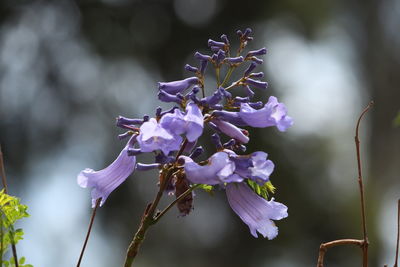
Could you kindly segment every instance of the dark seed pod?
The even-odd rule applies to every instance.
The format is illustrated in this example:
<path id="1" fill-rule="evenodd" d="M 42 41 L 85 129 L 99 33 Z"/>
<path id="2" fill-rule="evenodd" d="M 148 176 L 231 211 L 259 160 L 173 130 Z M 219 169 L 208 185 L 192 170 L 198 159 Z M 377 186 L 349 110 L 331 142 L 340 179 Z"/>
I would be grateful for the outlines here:
<path id="1" fill-rule="evenodd" d="M 193 192 L 190 192 L 190 193 L 179 201 L 177 202 L 177 206 L 181 216 L 185 216 L 188 215 L 193 208 Z M 187 190 L 190 188 L 189 185 L 188 180 L 183 176 L 178 176 L 175 185 L 175 194 L 176 198 L 177 198 Z"/>

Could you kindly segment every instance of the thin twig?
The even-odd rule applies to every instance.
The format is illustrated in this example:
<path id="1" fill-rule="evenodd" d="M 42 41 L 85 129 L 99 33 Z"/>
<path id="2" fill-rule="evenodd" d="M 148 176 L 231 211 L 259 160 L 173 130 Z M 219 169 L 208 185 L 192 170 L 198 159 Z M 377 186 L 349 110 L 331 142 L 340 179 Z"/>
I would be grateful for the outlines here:
<path id="1" fill-rule="evenodd" d="M 395 262 L 394 267 L 397 267 L 398 265 L 398 261 L 399 247 L 400 231 L 400 198 L 398 201 L 398 211 L 397 228 L 397 236 L 396 251 Z"/>
<path id="2" fill-rule="evenodd" d="M 2 180 L 4 191 L 7 195 L 8 193 L 7 181 L 6 177 L 2 150 L 0 144 L 0 165 Z M 16 246 L 14 242 L 13 233 L 12 235 L 11 246 L 12 250 L 13 258 L 14 256 L 15 267 L 18 267 L 18 258 L 17 253 Z M 15 232 L 14 231 L 13 226 L 11 226 L 11 233 Z"/>
<path id="3" fill-rule="evenodd" d="M 372 100 L 368 105 L 363 111 L 357 120 L 355 137 L 356 151 L 357 159 L 358 175 L 358 179 L 360 194 L 361 210 L 362 220 L 363 240 L 353 239 L 348 239 L 336 240 L 329 242 L 321 244 L 319 251 L 317 267 L 323 267 L 324 261 L 324 256 L 328 248 L 340 245 L 351 244 L 358 245 L 362 249 L 363 255 L 363 267 L 368 267 L 368 247 L 369 243 L 367 233 L 366 220 L 365 209 L 365 205 L 364 190 L 362 173 L 361 158 L 360 150 L 359 129 L 360 123 L 365 113 L 373 106 Z"/>
<path id="4" fill-rule="evenodd" d="M 137 255 L 140 247 L 145 237 L 145 235 L 148 229 L 152 224 L 154 213 L 165 190 L 165 188 L 168 184 L 170 180 L 173 175 L 173 168 L 172 168 L 164 172 L 161 172 L 160 177 L 160 183 L 159 190 L 156 195 L 152 203 L 148 204 L 148 205 L 143 214 L 139 227 L 132 240 L 128 248 L 126 255 L 124 266 L 127 267 L 131 267 L 135 258 Z M 182 153 L 183 149 L 184 149 L 185 143 L 184 143 L 181 148 L 180 152 Z"/>
<path id="5" fill-rule="evenodd" d="M 89 225 L 86 237 L 81 251 L 77 265 L 77 267 L 79 267 L 81 263 L 81 261 L 83 257 L 86 246 L 90 235 L 94 220 L 94 219 L 96 215 L 96 211 L 100 204 L 101 200 L 101 198 L 97 199 L 95 206 L 93 209 Z"/>
<path id="6" fill-rule="evenodd" d="M 317 267 L 323 267 L 324 261 L 324 257 L 327 250 L 329 248 L 341 245 L 348 245 L 348 244 L 352 245 L 356 245 L 362 248 L 364 242 L 363 240 L 351 239 L 340 239 L 342 240 L 337 240 L 321 244 L 319 250 L 319 255 L 318 260 Z"/>
<path id="7" fill-rule="evenodd" d="M 373 102 L 371 101 L 361 114 L 357 122 L 356 128 L 355 139 L 357 157 L 358 175 L 358 180 L 360 193 L 361 209 L 362 218 L 363 236 L 364 243 L 362 248 L 363 252 L 363 267 L 367 267 L 368 265 L 368 247 L 369 243 L 367 233 L 366 219 L 365 208 L 365 203 L 364 190 L 362 173 L 361 158 L 360 148 L 359 129 L 360 123 L 363 117 L 369 109 L 373 106 Z"/>
<path id="8" fill-rule="evenodd" d="M 171 208 L 178 202 L 185 197 L 195 189 L 201 185 L 199 184 L 198 184 L 191 187 L 184 192 L 178 197 L 173 201 L 162 211 L 153 219 L 152 224 L 153 224 L 157 223 L 170 208 Z"/>
<path id="9" fill-rule="evenodd" d="M 2 179 L 3 189 L 4 187 L 4 191 L 7 195 L 8 191 L 7 182 L 6 177 L 4 165 L 2 149 L 1 148 L 1 144 L 0 146 L 0 166 Z"/>

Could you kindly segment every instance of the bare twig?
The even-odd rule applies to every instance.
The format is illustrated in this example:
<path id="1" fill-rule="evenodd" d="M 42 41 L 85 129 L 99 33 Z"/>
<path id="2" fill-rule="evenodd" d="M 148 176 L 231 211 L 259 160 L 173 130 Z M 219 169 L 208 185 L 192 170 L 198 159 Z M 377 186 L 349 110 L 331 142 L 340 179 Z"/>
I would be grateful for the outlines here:
<path id="1" fill-rule="evenodd" d="M 358 173 L 358 179 L 360 194 L 361 210 L 362 218 L 363 236 L 363 240 L 364 240 L 362 249 L 363 251 L 363 267 L 367 267 L 368 265 L 368 247 L 369 243 L 367 233 L 366 221 L 365 208 L 365 203 L 364 190 L 362 173 L 361 158 L 360 150 L 359 129 L 360 123 L 363 117 L 369 109 L 373 106 L 373 102 L 371 101 L 361 114 L 357 122 L 356 128 L 355 139 L 357 157 Z"/>
<path id="2" fill-rule="evenodd" d="M 86 247 L 91 231 L 93 225 L 94 219 L 96 215 L 96 211 L 100 204 L 101 200 L 101 198 L 97 199 L 95 206 L 93 209 L 93 210 L 90 221 L 87 233 L 82 249 L 78 260 L 77 267 L 79 267 L 81 263 L 84 253 Z"/>
<path id="3" fill-rule="evenodd" d="M 398 261 L 399 247 L 400 231 L 400 198 L 398 201 L 398 211 L 397 228 L 397 236 L 396 251 L 395 262 L 394 267 L 397 267 L 398 265 Z"/>
<path id="4" fill-rule="evenodd" d="M 318 260 L 317 267 L 323 267 L 324 257 L 327 250 L 329 248 L 341 245 L 356 245 L 362 248 L 364 240 L 352 239 L 340 239 L 342 240 L 337 240 L 325 243 L 323 243 L 320 245 L 319 254 Z"/>
<path id="5" fill-rule="evenodd" d="M 363 254 L 363 267 L 368 267 L 368 247 L 369 243 L 368 239 L 366 222 L 365 207 L 365 202 L 363 180 L 362 174 L 361 157 L 360 148 L 359 129 L 360 123 L 363 117 L 368 110 L 373 106 L 373 102 L 371 101 L 358 118 L 356 126 L 355 139 L 358 173 L 358 180 L 360 193 L 361 211 L 362 222 L 363 238 L 362 240 L 354 239 L 346 239 L 336 240 L 329 242 L 321 244 L 319 252 L 317 267 L 323 267 L 325 254 L 328 248 L 341 245 L 352 244 L 359 246 L 362 250 Z"/>
<path id="6" fill-rule="evenodd" d="M 2 150 L 0 144 L 0 167 L 2 179 L 2 182 L 4 190 L 5 193 L 8 194 L 7 180 L 6 177 Z M 12 253 L 14 258 L 15 266 L 16 267 L 18 267 L 18 258 L 17 253 L 16 246 L 14 242 L 14 238 L 12 238 L 11 243 Z M 14 231 L 13 226 L 11 226 L 11 233 Z"/>
<path id="7" fill-rule="evenodd" d="M 0 144 L 0 165 L 2 180 L 2 185 L 3 183 L 4 192 L 7 194 L 8 193 L 7 182 L 6 178 L 4 165 L 3 160 L 3 155 L 2 151 L 1 146 Z"/>

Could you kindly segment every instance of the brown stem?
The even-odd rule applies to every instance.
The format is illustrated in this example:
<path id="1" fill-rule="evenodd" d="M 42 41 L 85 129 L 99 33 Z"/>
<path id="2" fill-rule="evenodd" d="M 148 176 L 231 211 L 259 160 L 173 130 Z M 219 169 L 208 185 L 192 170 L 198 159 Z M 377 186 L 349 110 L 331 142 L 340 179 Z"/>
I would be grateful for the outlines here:
<path id="1" fill-rule="evenodd" d="M 195 185 L 194 185 L 188 189 L 180 195 L 173 201 L 162 211 L 155 217 L 154 218 L 152 224 L 153 224 L 157 223 L 170 208 L 171 208 L 178 202 L 189 194 L 195 189 L 201 185 L 199 184 Z"/>
<path id="2" fill-rule="evenodd" d="M 7 195 L 8 193 L 7 181 L 6 177 L 4 165 L 2 149 L 0 144 L 0 165 L 2 180 L 4 191 Z M 12 236 L 11 245 L 13 257 L 14 257 L 15 267 L 18 267 L 18 260 L 16 246 L 14 242 L 13 234 Z M 11 233 L 13 233 L 14 230 L 12 226 L 11 227 Z"/>
<path id="3" fill-rule="evenodd" d="M 364 190 L 362 172 L 361 159 L 360 148 L 359 129 L 360 123 L 363 117 L 369 109 L 373 106 L 373 102 L 371 101 L 361 114 L 357 122 L 356 128 L 355 139 L 357 157 L 358 175 L 358 180 L 360 193 L 361 211 L 362 218 L 363 236 L 363 240 L 364 240 L 362 249 L 363 251 L 363 267 L 368 267 L 368 247 L 369 243 L 367 233 L 366 219 L 365 210 L 365 203 Z"/>
<path id="4" fill-rule="evenodd" d="M 0 165 L 2 180 L 2 185 L 3 183 L 4 192 L 7 194 L 8 193 L 7 182 L 6 178 L 4 165 L 3 160 L 3 155 L 2 151 L 1 146 L 0 144 Z"/>
<path id="5" fill-rule="evenodd" d="M 153 224 L 154 216 L 155 209 L 156 209 L 163 194 L 165 189 L 174 173 L 173 172 L 173 168 L 160 173 L 160 183 L 159 190 L 155 198 L 152 203 L 148 204 L 147 208 L 145 210 L 140 223 L 139 227 L 132 240 L 129 246 L 127 251 L 125 260 L 124 267 L 131 267 L 135 258 L 138 253 L 140 247 L 145 237 L 145 235 L 149 227 Z M 183 151 L 185 145 L 182 145 L 181 150 Z"/>
<path id="6" fill-rule="evenodd" d="M 395 262 L 394 267 L 397 267 L 398 265 L 398 261 L 399 247 L 400 231 L 400 198 L 398 201 L 398 211 L 397 228 L 397 236 L 396 251 Z"/>
<path id="7" fill-rule="evenodd" d="M 96 211 L 100 204 L 101 200 L 101 198 L 97 199 L 95 206 L 93 209 L 89 225 L 87 233 L 82 249 L 78 260 L 77 267 L 79 267 L 81 263 L 81 261 L 83 257 L 86 246 L 90 235 L 94 220 L 94 219 L 96 215 Z"/>
<path id="8" fill-rule="evenodd" d="M 319 255 L 318 260 L 317 267 L 323 267 L 324 256 L 328 248 L 340 245 L 351 244 L 358 245 L 362 249 L 363 255 L 363 267 L 368 267 L 368 247 L 369 243 L 367 233 L 366 221 L 365 208 L 365 202 L 363 181 L 362 172 L 361 159 L 360 148 L 359 129 L 360 123 L 365 113 L 373 106 L 372 100 L 368 105 L 363 111 L 359 117 L 356 126 L 355 140 L 356 148 L 357 160 L 358 174 L 358 179 L 360 194 L 361 209 L 363 234 L 363 240 L 351 239 L 347 239 L 337 240 L 326 243 L 321 244 L 319 251 Z"/>
<path id="9" fill-rule="evenodd" d="M 343 239 L 339 240 L 335 240 L 330 242 L 320 244 L 319 253 L 317 267 L 323 267 L 324 265 L 324 257 L 327 250 L 329 248 L 341 245 L 348 245 L 348 244 L 352 245 L 356 245 L 360 247 L 361 249 L 363 246 L 364 240 L 350 239 Z"/>

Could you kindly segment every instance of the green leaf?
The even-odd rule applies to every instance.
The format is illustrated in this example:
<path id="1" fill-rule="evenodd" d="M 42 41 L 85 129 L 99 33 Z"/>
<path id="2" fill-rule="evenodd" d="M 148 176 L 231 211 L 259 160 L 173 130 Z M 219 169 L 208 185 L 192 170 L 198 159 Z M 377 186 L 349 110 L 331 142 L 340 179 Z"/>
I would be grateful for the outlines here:
<path id="1" fill-rule="evenodd" d="M 26 210 L 27 210 L 27 206 L 20 203 L 20 199 L 16 198 L 16 197 L 5 194 L 4 190 L 0 190 L 0 225 L 1 229 L 0 233 L 0 241 L 3 249 L 0 253 L 4 255 L 9 248 L 13 244 L 17 244 L 19 240 L 23 239 L 23 233 L 22 229 L 15 230 L 14 226 L 17 221 L 25 217 L 28 217 L 29 215 Z M 16 265 L 10 260 L 7 264 L 10 266 Z"/>
<path id="2" fill-rule="evenodd" d="M 268 200 L 269 193 L 274 193 L 276 189 L 270 181 L 266 182 L 265 184 L 261 186 L 257 183 L 249 179 L 246 180 L 246 181 L 249 186 L 256 194 L 265 199 Z"/>
<path id="3" fill-rule="evenodd" d="M 214 190 L 213 186 L 205 184 L 201 184 L 197 186 L 199 187 L 197 188 L 202 189 L 208 193 L 212 195 L 213 195 L 213 188 Z"/>
<path id="4" fill-rule="evenodd" d="M 24 264 L 26 259 L 24 258 L 26 257 L 21 257 L 18 262 L 20 264 L 18 265 L 23 265 Z"/>

